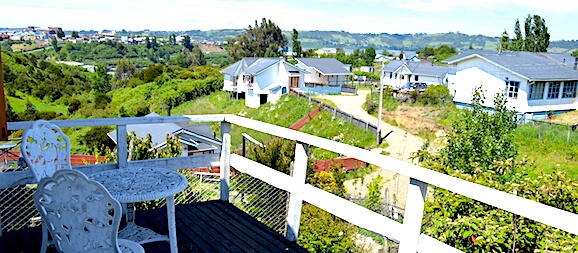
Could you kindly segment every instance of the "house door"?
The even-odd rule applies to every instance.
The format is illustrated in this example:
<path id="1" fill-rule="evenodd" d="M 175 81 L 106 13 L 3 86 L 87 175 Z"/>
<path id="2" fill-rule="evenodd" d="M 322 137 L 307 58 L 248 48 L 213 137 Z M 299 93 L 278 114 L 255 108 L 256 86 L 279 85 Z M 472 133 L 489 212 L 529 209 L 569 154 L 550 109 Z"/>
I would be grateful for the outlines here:
<path id="1" fill-rule="evenodd" d="M 289 78 L 289 83 L 290 88 L 299 88 L 299 78 L 297 75 L 296 77 L 292 76 L 290 77 Z"/>

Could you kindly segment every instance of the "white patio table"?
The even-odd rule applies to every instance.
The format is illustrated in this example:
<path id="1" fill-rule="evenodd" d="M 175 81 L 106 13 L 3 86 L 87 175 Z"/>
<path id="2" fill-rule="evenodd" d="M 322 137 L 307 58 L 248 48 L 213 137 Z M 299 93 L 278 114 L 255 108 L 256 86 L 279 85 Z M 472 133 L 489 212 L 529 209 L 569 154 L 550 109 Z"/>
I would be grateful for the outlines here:
<path id="1" fill-rule="evenodd" d="M 184 190 L 188 184 L 187 179 L 181 174 L 167 169 L 155 167 L 133 167 L 131 168 L 109 170 L 89 175 L 89 178 L 99 182 L 104 185 L 114 198 L 120 202 L 128 204 L 126 213 L 127 226 L 119 232 L 119 238 L 135 241 L 141 244 L 156 241 L 169 241 L 171 253 L 178 253 L 177 245 L 174 195 Z M 166 200 L 169 236 L 159 234 L 147 228 L 139 226 L 134 223 L 134 203 L 153 200 L 165 197 Z"/>

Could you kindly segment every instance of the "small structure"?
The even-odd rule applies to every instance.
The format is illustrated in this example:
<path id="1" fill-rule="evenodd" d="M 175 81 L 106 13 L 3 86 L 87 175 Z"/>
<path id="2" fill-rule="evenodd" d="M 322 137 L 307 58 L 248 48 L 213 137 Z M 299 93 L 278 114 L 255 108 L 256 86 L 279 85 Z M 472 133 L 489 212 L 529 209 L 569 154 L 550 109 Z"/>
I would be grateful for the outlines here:
<path id="1" fill-rule="evenodd" d="M 428 85 L 436 85 L 441 84 L 446 85 L 453 76 L 455 72 L 455 67 L 447 66 L 437 66 L 430 62 L 416 62 L 400 60 L 394 60 L 383 67 L 383 84 L 398 88 L 410 82 L 416 82 L 425 83 Z"/>
<path id="2" fill-rule="evenodd" d="M 190 156 L 198 154 L 220 153 L 222 142 L 216 138 L 215 134 L 207 124 L 192 124 L 170 123 L 160 123 L 156 124 L 139 124 L 127 125 L 127 132 L 134 132 L 137 137 L 144 138 L 150 133 L 154 149 L 161 149 L 166 147 L 166 135 L 177 136 L 182 148 L 181 156 Z M 117 144 L 116 136 L 117 138 L 116 129 L 106 134 Z M 157 117 L 161 115 L 155 113 L 151 113 L 143 117 Z"/>
<path id="3" fill-rule="evenodd" d="M 305 83 L 304 87 L 302 87 L 302 91 L 306 93 L 319 94 L 340 94 L 342 86 L 346 83 L 346 76 L 352 75 L 352 73 L 349 69 L 350 66 L 342 63 L 334 58 L 296 58 L 298 68 L 306 70 Z"/>
<path id="4" fill-rule="evenodd" d="M 448 88 L 455 93 L 454 102 L 460 105 L 471 105 L 472 93 L 475 87 L 481 85 L 485 96 L 484 106 L 493 108 L 494 104 L 492 100 L 496 93 L 504 94 L 508 99 L 507 106 L 527 118 L 545 118 L 548 111 L 561 112 L 577 109 L 578 105 L 577 97 L 578 81 L 578 58 L 566 54 L 519 52 L 507 52 L 476 50 L 470 50 L 453 57 L 446 59 L 447 63 L 457 66 L 455 80 L 448 83 Z"/>

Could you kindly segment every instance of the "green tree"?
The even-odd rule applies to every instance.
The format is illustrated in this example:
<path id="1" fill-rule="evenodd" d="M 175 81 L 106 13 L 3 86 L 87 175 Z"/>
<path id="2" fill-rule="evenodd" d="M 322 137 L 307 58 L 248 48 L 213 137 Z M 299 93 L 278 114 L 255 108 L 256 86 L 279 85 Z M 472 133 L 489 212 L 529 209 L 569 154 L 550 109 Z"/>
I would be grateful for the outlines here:
<path id="1" fill-rule="evenodd" d="M 372 47 L 370 46 L 366 48 L 363 55 L 363 58 L 368 65 L 371 65 L 375 59 L 376 53 L 375 49 Z"/>
<path id="2" fill-rule="evenodd" d="M 97 150 L 101 153 L 105 153 L 106 149 L 113 149 L 116 145 L 112 139 L 106 134 L 113 130 L 110 126 L 98 126 L 97 127 L 93 127 L 89 130 L 83 135 L 79 139 L 79 143 L 85 147 L 87 152 L 91 152 L 92 151 Z"/>
<path id="3" fill-rule="evenodd" d="M 121 80 L 129 79 L 136 71 L 136 69 L 130 60 L 126 59 L 120 59 L 116 65 L 115 74 L 114 74 L 116 79 Z"/>
<path id="4" fill-rule="evenodd" d="M 544 19 L 538 15 L 531 15 L 529 13 L 524 22 L 524 35 L 522 35 L 522 31 L 520 27 L 520 23 L 517 18 L 514 29 L 515 36 L 512 40 L 509 46 L 510 50 L 515 51 L 543 52 L 546 52 L 550 42 L 550 35 Z"/>
<path id="5" fill-rule="evenodd" d="M 184 48 L 185 48 L 190 52 L 192 51 L 193 47 L 193 46 L 191 42 L 190 36 L 186 35 L 187 36 L 184 36 L 183 40 L 183 44 Z"/>
<path id="6" fill-rule="evenodd" d="M 100 64 L 95 66 L 96 79 L 92 84 L 92 89 L 99 93 L 105 93 L 111 90 L 111 79 L 110 75 L 107 74 L 107 69 L 104 65 Z"/>
<path id="7" fill-rule="evenodd" d="M 26 108 L 23 112 L 19 113 L 18 114 L 18 118 L 25 121 L 33 121 L 39 119 L 38 112 L 35 106 L 28 100 L 26 102 Z"/>
<path id="8" fill-rule="evenodd" d="M 55 51 L 55 52 L 59 52 L 58 42 L 56 37 L 53 37 L 51 40 L 51 45 Z"/>
<path id="9" fill-rule="evenodd" d="M 509 34 L 504 30 L 503 34 L 502 32 L 502 38 L 501 36 L 500 41 L 499 48 L 497 48 L 501 51 L 507 51 L 509 47 L 510 41 Z"/>
<path id="10" fill-rule="evenodd" d="M 71 37 L 73 38 L 77 38 L 75 39 L 79 38 L 79 33 L 76 31 L 72 31 Z"/>
<path id="11" fill-rule="evenodd" d="M 15 112 L 14 111 L 9 101 L 10 100 L 6 100 L 6 120 L 9 122 L 13 122 L 20 121 L 18 114 Z"/>
<path id="12" fill-rule="evenodd" d="M 517 18 L 515 22 L 514 33 L 515 37 L 512 40 L 510 46 L 509 44 L 509 49 L 513 51 L 523 51 L 524 45 L 524 38 L 521 30 L 520 23 L 518 19 Z"/>
<path id="13" fill-rule="evenodd" d="M 298 31 L 295 29 L 293 29 L 292 38 L 292 51 L 294 56 L 297 57 L 301 57 L 302 55 L 302 50 L 301 43 L 298 39 Z"/>
<path id="14" fill-rule="evenodd" d="M 480 168 L 484 170 L 490 170 L 495 161 L 505 161 L 516 158 L 517 150 L 513 138 L 513 133 L 517 126 L 515 112 L 507 109 L 506 105 L 507 99 L 501 94 L 496 94 L 494 101 L 494 105 L 493 112 L 489 112 L 484 106 L 484 97 L 482 88 L 479 85 L 474 92 L 472 100 L 472 108 L 469 110 L 461 110 L 458 118 L 452 125 L 452 129 L 447 136 L 447 144 L 440 152 L 442 158 L 445 164 L 450 168 L 468 173 L 474 173 L 475 168 Z M 508 172 L 500 171 L 496 171 L 500 174 L 505 174 Z"/>
<path id="15" fill-rule="evenodd" d="M 578 57 L 578 49 L 574 50 L 571 54 L 571 56 Z"/>
<path id="16" fill-rule="evenodd" d="M 65 37 L 65 34 L 63 30 L 59 28 L 57 32 L 57 37 L 61 39 Z"/>
<path id="17" fill-rule="evenodd" d="M 287 41 L 281 30 L 273 21 L 263 18 L 260 25 L 259 25 L 256 20 L 254 26 L 249 26 L 247 30 L 244 33 L 239 35 L 235 38 L 229 40 L 228 54 L 232 62 L 237 61 L 244 57 L 263 57 L 267 54 L 269 56 L 282 56 L 287 50 Z"/>

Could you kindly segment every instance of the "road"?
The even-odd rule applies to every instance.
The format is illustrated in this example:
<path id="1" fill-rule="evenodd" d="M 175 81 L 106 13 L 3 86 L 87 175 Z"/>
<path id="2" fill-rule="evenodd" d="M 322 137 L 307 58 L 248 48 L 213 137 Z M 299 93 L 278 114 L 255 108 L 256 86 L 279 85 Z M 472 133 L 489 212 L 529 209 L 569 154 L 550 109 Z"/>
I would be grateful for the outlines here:
<path id="1" fill-rule="evenodd" d="M 387 181 L 384 185 L 384 191 L 387 195 L 386 201 L 392 205 L 399 207 L 404 208 L 407 196 L 407 189 L 409 182 L 409 178 L 390 171 L 385 168 L 379 168 L 379 169 L 363 178 L 363 180 L 356 179 L 345 182 L 345 186 L 349 194 L 354 197 L 364 197 L 367 192 L 367 184 L 380 175 Z M 390 145 L 384 150 L 390 153 L 388 156 L 405 161 L 412 162 L 410 158 L 412 152 L 418 151 L 424 142 L 424 139 L 407 132 L 400 128 L 393 126 L 381 121 L 382 134 L 387 136 L 384 140 Z M 339 109 L 366 121 L 370 122 L 377 123 L 377 118 L 367 113 L 362 107 L 366 97 L 371 92 L 368 90 L 358 90 L 358 95 L 326 95 L 318 96 L 319 98 L 332 101 Z M 375 149 L 374 152 L 381 152 L 381 149 Z"/>

